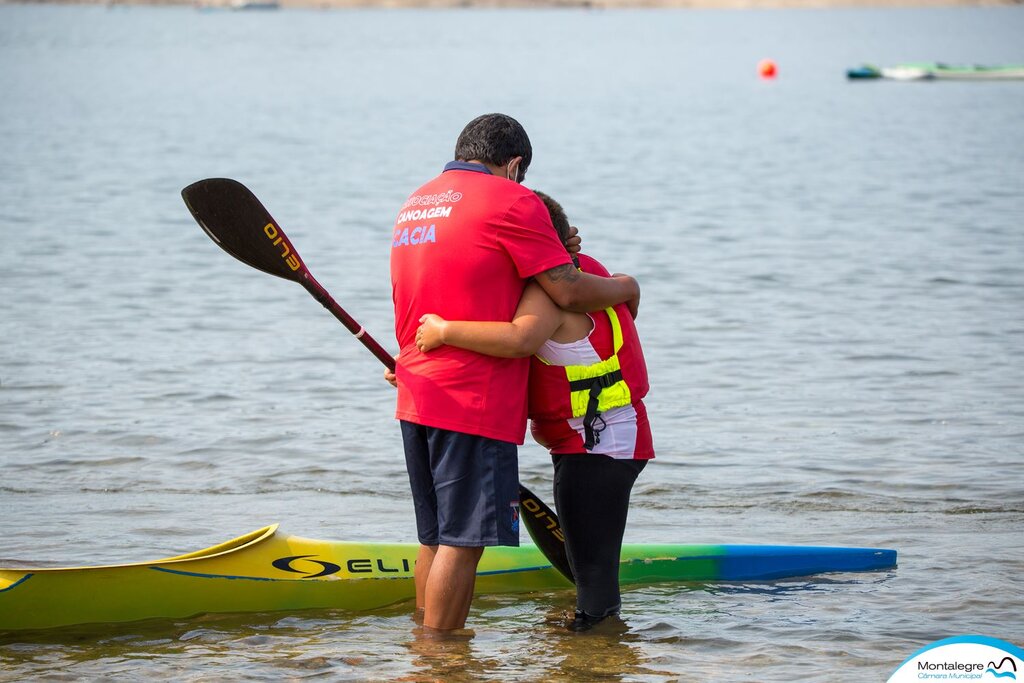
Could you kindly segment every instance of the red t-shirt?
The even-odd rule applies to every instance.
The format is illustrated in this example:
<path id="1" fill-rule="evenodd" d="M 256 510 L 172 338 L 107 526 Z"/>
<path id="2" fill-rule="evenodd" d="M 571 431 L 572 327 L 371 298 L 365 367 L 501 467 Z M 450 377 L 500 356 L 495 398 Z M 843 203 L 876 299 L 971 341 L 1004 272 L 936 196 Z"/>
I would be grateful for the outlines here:
<path id="1" fill-rule="evenodd" d="M 528 359 L 501 359 L 447 346 L 423 354 L 415 347 L 415 333 L 422 315 L 433 312 L 448 320 L 511 321 L 529 277 L 571 261 L 552 225 L 546 207 L 532 191 L 512 181 L 490 174 L 484 166 L 452 161 L 441 175 L 421 187 L 404 204 L 395 223 L 391 255 L 391 272 L 397 341 L 401 350 L 397 363 L 398 394 L 396 417 L 404 421 L 521 444 L 525 441 Z"/>

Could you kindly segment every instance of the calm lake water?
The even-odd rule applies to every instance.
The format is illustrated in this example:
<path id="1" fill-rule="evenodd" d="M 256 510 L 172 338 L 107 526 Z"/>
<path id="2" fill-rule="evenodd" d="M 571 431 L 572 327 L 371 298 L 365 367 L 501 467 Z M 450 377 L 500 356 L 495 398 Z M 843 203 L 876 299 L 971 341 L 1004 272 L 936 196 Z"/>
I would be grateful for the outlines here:
<path id="1" fill-rule="evenodd" d="M 649 405 L 659 457 L 638 480 L 626 541 L 856 545 L 897 548 L 898 570 L 752 585 L 648 586 L 625 592 L 623 633 L 580 637 L 563 631 L 557 617 L 572 605 L 571 592 L 478 599 L 469 618 L 474 638 L 437 645 L 414 638 L 407 604 L 368 614 L 324 612 L 213 617 L 47 635 L 0 636 L 0 679 L 171 679 L 781 681 L 883 681 L 914 649 L 942 637 L 972 633 L 1024 641 L 1024 83 L 849 83 L 843 71 L 866 61 L 1024 62 L 1024 8 L 791 11 L 359 11 L 202 12 L 189 8 L 116 8 L 0 5 L 0 226 L 2 231 L 0 373 L 0 563 L 56 565 L 151 559 L 197 549 L 279 520 L 287 534 L 347 540 L 412 541 L 414 525 L 390 388 L 375 360 L 298 286 L 253 271 L 224 254 L 198 229 L 180 200 L 179 189 L 199 178 L 228 175 L 249 185 L 284 227 L 318 279 L 388 348 L 394 348 L 387 262 L 392 221 L 406 195 L 448 161 L 461 125 L 480 112 L 506 111 L 525 123 L 536 149 L 527 184 L 558 197 L 582 231 L 587 252 L 642 281 L 641 330 L 653 380 Z M 530 444 L 521 450 L 522 481 L 549 499 L 550 461 Z M 754 69 L 764 56 L 778 61 L 779 79 L 762 83 Z"/>

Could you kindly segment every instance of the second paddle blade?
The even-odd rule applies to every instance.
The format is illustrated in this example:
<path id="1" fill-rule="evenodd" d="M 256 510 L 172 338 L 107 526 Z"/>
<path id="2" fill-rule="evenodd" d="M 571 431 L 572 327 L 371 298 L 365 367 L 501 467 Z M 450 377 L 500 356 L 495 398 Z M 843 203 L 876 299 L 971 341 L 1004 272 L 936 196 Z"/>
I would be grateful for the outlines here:
<path id="1" fill-rule="evenodd" d="M 210 178 L 193 183 L 182 190 L 183 200 L 194 218 L 215 243 L 231 255 L 249 265 L 267 273 L 300 283 L 306 269 L 301 259 L 281 228 L 252 192 L 238 181 L 226 178 Z"/>
<path id="2" fill-rule="evenodd" d="M 563 534 L 557 516 L 543 501 L 520 483 L 520 513 L 529 534 L 534 542 L 545 556 L 560 573 L 571 582 L 575 583 L 574 577 L 568 558 Z"/>

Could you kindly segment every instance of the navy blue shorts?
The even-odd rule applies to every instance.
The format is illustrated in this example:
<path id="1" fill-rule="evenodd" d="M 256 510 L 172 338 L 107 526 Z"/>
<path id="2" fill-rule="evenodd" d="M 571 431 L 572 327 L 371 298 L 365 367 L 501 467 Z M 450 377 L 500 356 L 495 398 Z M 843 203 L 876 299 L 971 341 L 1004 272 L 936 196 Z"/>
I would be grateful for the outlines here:
<path id="1" fill-rule="evenodd" d="M 519 496 L 517 448 L 513 443 L 400 421 L 407 466 L 413 497 L 419 543 L 430 546 L 441 545 L 464 547 L 519 546 Z"/>

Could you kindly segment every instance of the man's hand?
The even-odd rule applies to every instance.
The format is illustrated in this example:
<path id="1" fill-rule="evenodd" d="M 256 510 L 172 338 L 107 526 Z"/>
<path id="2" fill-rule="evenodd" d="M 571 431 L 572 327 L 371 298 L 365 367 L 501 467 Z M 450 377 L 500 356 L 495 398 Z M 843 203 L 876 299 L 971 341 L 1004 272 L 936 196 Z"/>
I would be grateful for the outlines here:
<path id="1" fill-rule="evenodd" d="M 397 388 L 397 380 L 395 372 L 389 369 L 385 369 L 384 374 L 384 379 L 394 387 Z"/>
<path id="2" fill-rule="evenodd" d="M 447 325 L 447 321 L 435 314 L 424 314 L 419 321 L 421 324 L 417 330 L 416 337 L 416 344 L 421 352 L 427 352 L 444 344 L 444 330 Z"/>
<path id="3" fill-rule="evenodd" d="M 580 253 L 582 240 L 578 235 L 578 229 L 574 226 L 570 226 L 569 234 L 564 243 L 564 245 L 570 254 Z"/>

